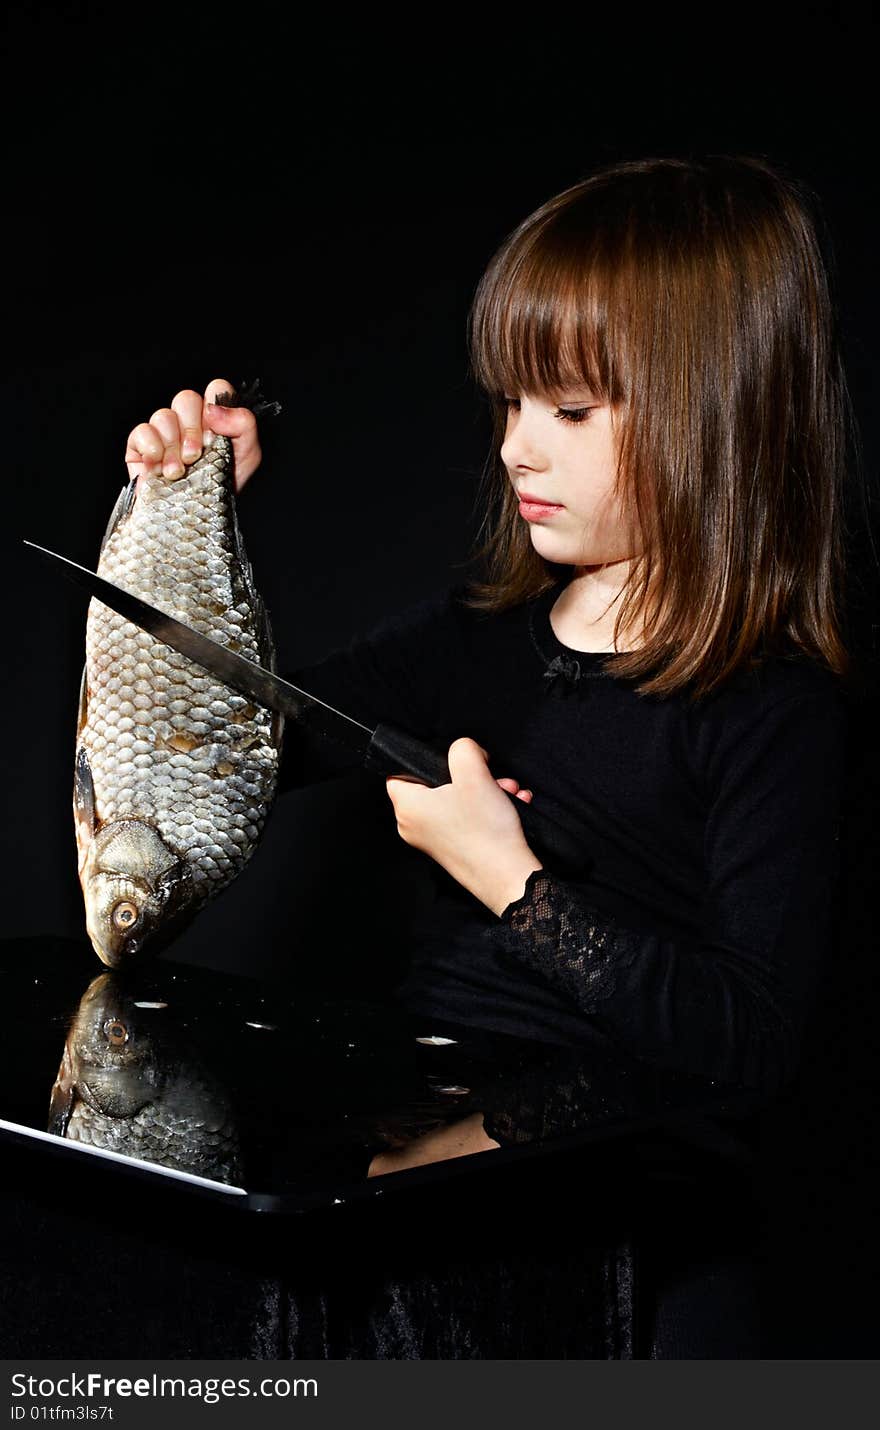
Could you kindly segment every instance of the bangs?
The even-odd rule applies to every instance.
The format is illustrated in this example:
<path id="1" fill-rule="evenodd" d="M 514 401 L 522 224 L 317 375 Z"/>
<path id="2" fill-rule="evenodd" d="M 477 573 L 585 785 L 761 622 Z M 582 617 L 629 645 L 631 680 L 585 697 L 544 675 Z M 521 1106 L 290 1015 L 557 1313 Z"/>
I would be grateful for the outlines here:
<path id="1" fill-rule="evenodd" d="M 640 680 L 639 691 L 663 694 L 687 688 L 702 696 L 772 648 L 806 651 L 840 675 L 849 667 L 840 621 L 845 526 L 839 500 L 846 482 L 846 388 L 822 255 L 809 203 L 796 185 L 759 158 L 711 155 L 701 159 L 645 159 L 607 167 L 550 199 L 505 237 L 479 281 L 468 317 L 470 374 L 492 405 L 493 443 L 484 474 L 487 497 L 481 551 L 487 580 L 474 583 L 474 603 L 498 611 L 531 598 L 561 579 L 559 566 L 536 553 L 502 455 L 509 423 L 507 397 L 580 402 L 579 387 L 613 408 L 617 457 L 616 492 L 631 504 L 642 543 L 616 617 L 615 637 L 642 621 L 646 643 L 614 655 L 614 673 Z"/>
<path id="2" fill-rule="evenodd" d="M 473 379 L 493 401 L 519 393 L 553 396 L 585 386 L 604 400 L 619 400 L 610 354 L 609 313 L 614 311 L 609 267 L 589 242 L 573 244 L 559 215 L 550 229 L 514 233 L 484 274 L 472 304 L 469 321 L 470 370 Z"/>

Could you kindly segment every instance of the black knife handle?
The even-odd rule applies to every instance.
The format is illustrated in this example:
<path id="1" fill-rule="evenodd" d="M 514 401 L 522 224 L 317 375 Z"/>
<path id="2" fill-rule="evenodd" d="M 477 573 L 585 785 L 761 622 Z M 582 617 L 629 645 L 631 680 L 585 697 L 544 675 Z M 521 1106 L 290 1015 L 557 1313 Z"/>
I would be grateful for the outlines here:
<path id="1" fill-rule="evenodd" d="M 364 762 L 367 767 L 379 769 L 388 774 L 404 771 L 415 776 L 433 788 L 451 782 L 451 776 L 446 755 L 426 743 L 391 725 L 381 724 L 375 728 Z"/>
<path id="2" fill-rule="evenodd" d="M 364 760 L 365 766 L 390 774 L 405 771 L 434 788 L 452 781 L 446 754 L 405 732 L 388 724 L 380 724 L 375 729 Z M 560 873 L 583 873 L 589 860 L 583 849 L 561 825 L 531 804 L 510 795 L 515 804 L 528 843 L 550 868 Z"/>

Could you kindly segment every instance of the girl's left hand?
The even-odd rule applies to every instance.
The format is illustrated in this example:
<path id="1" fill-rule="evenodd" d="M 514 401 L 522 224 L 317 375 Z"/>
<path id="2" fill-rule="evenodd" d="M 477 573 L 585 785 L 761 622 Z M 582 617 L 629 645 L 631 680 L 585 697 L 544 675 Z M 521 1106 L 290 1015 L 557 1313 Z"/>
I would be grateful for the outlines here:
<path id="1" fill-rule="evenodd" d="M 496 780 L 488 768 L 488 753 L 471 738 L 454 740 L 447 753 L 452 783 L 432 788 L 405 775 L 386 778 L 386 787 L 394 808 L 398 830 L 405 842 L 429 855 L 470 892 L 497 915 L 523 894 L 527 875 L 543 866 L 527 843 L 513 803 L 503 789 L 528 802 L 532 795 L 511 779 Z"/>

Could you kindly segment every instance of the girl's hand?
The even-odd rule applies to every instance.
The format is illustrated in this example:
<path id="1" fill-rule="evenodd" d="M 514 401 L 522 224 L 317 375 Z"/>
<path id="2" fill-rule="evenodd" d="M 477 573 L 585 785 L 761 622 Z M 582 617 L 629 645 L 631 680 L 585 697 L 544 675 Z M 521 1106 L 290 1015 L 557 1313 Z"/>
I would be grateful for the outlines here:
<path id="1" fill-rule="evenodd" d="M 520 789 L 514 779 L 495 780 L 488 767 L 488 753 L 472 739 L 460 738 L 450 746 L 448 755 L 451 783 L 433 789 L 407 776 L 387 777 L 386 787 L 396 814 L 398 831 L 405 842 L 429 855 L 498 916 L 510 903 L 523 895 L 527 875 L 543 866 L 526 842 L 513 802 L 501 790 L 506 789 L 528 803 L 532 792 Z"/>
<path id="2" fill-rule="evenodd" d="M 204 397 L 192 390 L 182 390 L 175 395 L 170 407 L 154 412 L 148 422 L 139 424 L 130 432 L 126 446 L 125 459 L 131 479 L 159 473 L 170 480 L 182 477 L 186 468 L 200 457 L 209 431 L 231 438 L 233 448 L 235 489 L 239 492 L 260 464 L 261 454 L 255 416 L 248 409 L 213 405 L 218 392 L 235 392 L 230 382 L 217 378 L 208 384 Z"/>

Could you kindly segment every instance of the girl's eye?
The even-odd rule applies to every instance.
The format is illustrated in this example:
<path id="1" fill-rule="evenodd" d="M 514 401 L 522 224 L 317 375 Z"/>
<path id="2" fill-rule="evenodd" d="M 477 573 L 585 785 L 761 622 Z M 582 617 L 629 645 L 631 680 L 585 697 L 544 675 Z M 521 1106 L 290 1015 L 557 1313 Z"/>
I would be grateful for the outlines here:
<path id="1" fill-rule="evenodd" d="M 553 415 L 561 421 L 577 425 L 589 420 L 594 408 L 590 407 L 580 407 L 571 409 L 557 408 Z M 512 407 L 519 408 L 519 399 L 502 397 L 498 399 L 502 406 L 508 408 Z"/>

